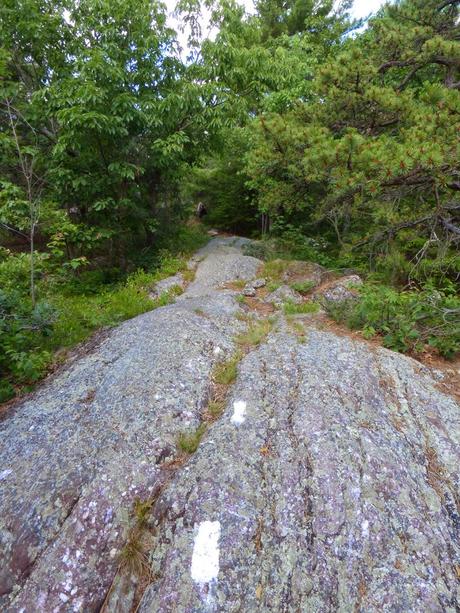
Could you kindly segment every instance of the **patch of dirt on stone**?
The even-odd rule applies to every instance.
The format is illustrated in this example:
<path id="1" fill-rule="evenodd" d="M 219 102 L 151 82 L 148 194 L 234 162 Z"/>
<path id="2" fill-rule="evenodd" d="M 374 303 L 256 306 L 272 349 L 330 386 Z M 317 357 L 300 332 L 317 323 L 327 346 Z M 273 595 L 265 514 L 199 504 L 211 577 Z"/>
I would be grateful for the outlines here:
<path id="1" fill-rule="evenodd" d="M 429 358 L 422 362 L 429 368 L 440 372 L 444 375 L 442 381 L 437 381 L 435 385 L 440 392 L 450 395 L 460 402 L 460 358 L 453 362 L 449 362 L 440 358 L 434 359 Z"/>
<path id="2" fill-rule="evenodd" d="M 310 280 L 314 275 L 322 278 L 326 275 L 329 276 L 329 273 L 319 265 L 314 263 L 303 261 L 291 261 L 283 274 L 283 279 L 285 282 L 292 283 L 301 282 L 306 280 Z"/>
<path id="3" fill-rule="evenodd" d="M 276 310 L 273 304 L 263 302 L 259 299 L 254 297 L 245 297 L 244 303 L 249 310 L 253 311 L 262 316 L 268 316 L 274 313 Z"/>

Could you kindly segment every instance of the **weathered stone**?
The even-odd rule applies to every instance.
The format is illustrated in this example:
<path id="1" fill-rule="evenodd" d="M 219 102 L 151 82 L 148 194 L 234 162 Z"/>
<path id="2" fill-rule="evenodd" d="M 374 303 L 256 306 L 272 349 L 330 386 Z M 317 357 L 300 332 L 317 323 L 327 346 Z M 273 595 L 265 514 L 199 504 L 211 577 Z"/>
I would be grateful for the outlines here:
<path id="1" fill-rule="evenodd" d="M 185 285 L 185 281 L 183 276 L 181 273 L 177 273 L 176 275 L 168 277 L 157 282 L 153 290 L 149 294 L 152 299 L 157 299 L 163 294 L 172 290 L 179 288 L 183 289 Z"/>
<path id="2" fill-rule="evenodd" d="M 234 352 L 233 337 L 242 330 L 235 295 L 216 290 L 220 282 L 254 278 L 261 261 L 239 254 L 243 241 L 219 237 L 202 250 L 195 280 L 175 304 L 145 314 L 117 327 L 96 349 L 47 382 L 0 422 L 0 609 L 10 613 L 59 613 L 104 611 L 128 613 L 136 608 L 143 613 L 347 611 L 456 612 L 459 600 L 460 518 L 458 504 L 460 452 L 460 405 L 439 390 L 440 378 L 409 358 L 304 324 L 303 342 L 281 317 L 267 340 L 244 356 L 222 416 L 211 424 L 195 454 L 183 465 L 175 461 L 177 435 L 199 426 L 212 389 L 212 374 L 215 363 Z M 120 569 L 120 554 L 133 521 L 132 511 L 135 498 L 152 501 L 145 537 L 148 571 L 140 578 Z"/>
<path id="3" fill-rule="evenodd" d="M 243 296 L 252 297 L 256 296 L 256 289 L 250 285 L 248 285 L 243 289 L 242 294 Z"/>
<path id="4" fill-rule="evenodd" d="M 328 273 L 326 269 L 320 265 L 312 262 L 300 261 L 290 261 L 283 275 L 283 281 L 287 283 L 296 282 L 308 282 L 312 283 L 312 286 L 317 286 L 325 279 Z"/>
<path id="5" fill-rule="evenodd" d="M 251 286 L 255 289 L 259 289 L 266 286 L 266 279 L 264 278 L 258 278 L 250 283 Z"/>
<path id="6" fill-rule="evenodd" d="M 169 474 L 162 464 L 181 431 L 198 427 L 208 397 L 213 365 L 233 349 L 232 337 L 243 327 L 234 316 L 239 308 L 235 298 L 213 290 L 219 280 L 232 280 L 238 268 L 250 280 L 261 263 L 241 255 L 230 240 L 217 239 L 208 249 L 214 263 L 203 261 L 191 289 L 172 305 L 152 311 L 126 322 L 111 332 L 98 348 L 43 385 L 30 399 L 18 404 L 16 411 L 0 423 L 0 609 L 10 611 L 94 611 L 100 608 L 117 568 L 135 498 L 145 499 L 153 496 Z"/>
<path id="7" fill-rule="evenodd" d="M 286 302 L 291 302 L 299 305 L 302 301 L 302 296 L 297 292 L 288 286 L 282 285 L 271 293 L 265 298 L 265 302 L 280 306 Z"/>
<path id="8" fill-rule="evenodd" d="M 359 297 L 356 288 L 362 285 L 362 279 L 357 275 L 349 275 L 351 276 L 344 277 L 330 284 L 322 291 L 318 291 L 316 295 L 328 301 L 335 302 L 343 302 L 349 300 L 355 300 Z"/>
<path id="9" fill-rule="evenodd" d="M 460 437 L 460 408 L 450 397 L 440 394 L 428 372 L 412 359 L 310 328 L 304 344 L 282 330 L 242 361 L 237 381 L 223 417 L 214 424 L 185 471 L 180 471 L 163 491 L 153 510 L 152 528 L 157 536 L 150 555 L 152 574 L 158 578 L 147 588 L 139 608 L 140 613 L 183 611 L 367 611 L 455 612 L 458 595 L 459 517 L 456 500 L 459 485 Z M 203 549 L 200 533 L 209 534 L 208 547 Z M 234 420 L 238 406 L 242 420 Z"/>

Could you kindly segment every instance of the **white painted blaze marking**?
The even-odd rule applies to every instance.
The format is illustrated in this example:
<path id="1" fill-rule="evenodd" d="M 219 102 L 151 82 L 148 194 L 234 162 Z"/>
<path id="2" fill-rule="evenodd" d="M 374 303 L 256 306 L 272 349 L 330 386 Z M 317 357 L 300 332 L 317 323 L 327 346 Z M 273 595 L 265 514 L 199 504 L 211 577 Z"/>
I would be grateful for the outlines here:
<path id="1" fill-rule="evenodd" d="M 234 401 L 233 406 L 234 412 L 231 418 L 231 422 L 237 425 L 244 424 L 247 405 L 246 401 Z"/>
<path id="2" fill-rule="evenodd" d="M 199 524 L 198 531 L 195 537 L 191 566 L 191 574 L 192 578 L 196 583 L 201 584 L 209 583 L 217 578 L 219 570 L 219 553 L 220 521 L 204 521 Z"/>

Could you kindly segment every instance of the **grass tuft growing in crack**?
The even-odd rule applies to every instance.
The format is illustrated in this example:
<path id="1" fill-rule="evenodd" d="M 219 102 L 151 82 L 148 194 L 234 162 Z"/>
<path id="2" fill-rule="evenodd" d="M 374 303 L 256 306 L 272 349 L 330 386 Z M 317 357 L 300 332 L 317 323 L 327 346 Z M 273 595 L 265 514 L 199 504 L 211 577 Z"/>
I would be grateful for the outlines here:
<path id="1" fill-rule="evenodd" d="M 194 281 L 196 275 L 196 271 L 191 269 L 186 269 L 182 271 L 182 276 L 186 282 L 186 283 L 190 283 L 193 281 Z"/>
<path id="2" fill-rule="evenodd" d="M 307 314 L 317 313 L 320 307 L 317 303 L 313 302 L 303 302 L 299 304 L 296 304 L 292 302 L 286 302 L 284 305 L 284 312 L 286 315 Z"/>
<path id="3" fill-rule="evenodd" d="M 240 361 L 243 356 L 243 352 L 237 350 L 227 361 L 223 362 L 219 362 L 215 367 L 213 373 L 213 380 L 218 384 L 225 385 L 229 385 L 235 381 L 237 376 L 237 371 L 238 365 Z"/>
<path id="4" fill-rule="evenodd" d="M 267 278 L 273 282 L 280 282 L 283 280 L 283 276 L 287 269 L 289 268 L 290 262 L 287 260 L 276 259 L 265 262 L 261 275 Z"/>
<path id="5" fill-rule="evenodd" d="M 178 285 L 174 285 L 168 290 L 164 292 L 158 297 L 152 300 L 152 308 L 154 309 L 174 303 L 177 296 L 181 295 L 184 291 L 183 288 Z"/>
<path id="6" fill-rule="evenodd" d="M 129 530 L 126 542 L 120 553 L 120 567 L 139 577 L 144 576 L 150 573 L 150 568 L 147 557 L 146 550 L 146 536 L 145 529 L 148 517 L 153 505 L 153 500 L 142 500 L 137 497 L 134 503 L 132 513 L 134 524 Z"/>
<path id="7" fill-rule="evenodd" d="M 177 445 L 179 450 L 187 454 L 191 454 L 195 453 L 199 446 L 202 437 L 206 430 L 207 425 L 203 422 L 196 430 L 188 431 L 180 433 L 177 440 Z"/>
<path id="8" fill-rule="evenodd" d="M 211 422 L 217 419 L 223 414 L 225 407 L 225 400 L 211 400 L 208 404 L 207 409 L 207 413 Z"/>
<path id="9" fill-rule="evenodd" d="M 255 321 L 249 324 L 248 329 L 244 332 L 238 335 L 235 340 L 237 344 L 247 347 L 258 346 L 266 339 L 273 326 L 273 320 L 269 319 L 262 319 L 264 320 Z"/>
<path id="10" fill-rule="evenodd" d="M 297 338 L 299 343 L 305 343 L 307 339 L 307 336 L 304 328 L 302 324 L 298 321 L 292 321 L 292 320 L 288 318 L 287 321 L 290 329 Z"/>
<path id="11" fill-rule="evenodd" d="M 304 295 L 308 294 L 311 290 L 315 288 L 316 284 L 314 281 L 299 281 L 290 284 L 290 287 L 301 294 Z"/>
<path id="12" fill-rule="evenodd" d="M 141 530 L 132 529 L 124 546 L 120 553 L 120 564 L 122 568 L 139 577 L 145 575 L 150 570 L 144 544 L 143 543 L 143 534 Z"/>

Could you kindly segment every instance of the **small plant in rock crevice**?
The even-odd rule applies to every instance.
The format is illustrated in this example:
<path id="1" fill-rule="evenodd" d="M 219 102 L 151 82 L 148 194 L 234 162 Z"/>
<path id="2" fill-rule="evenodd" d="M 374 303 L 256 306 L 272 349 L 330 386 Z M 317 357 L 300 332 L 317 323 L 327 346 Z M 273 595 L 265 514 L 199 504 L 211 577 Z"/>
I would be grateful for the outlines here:
<path id="1" fill-rule="evenodd" d="M 313 314 L 318 312 L 320 307 L 317 303 L 308 301 L 297 304 L 290 302 L 286 302 L 283 306 L 284 313 L 287 315 L 308 314 Z"/>
<path id="2" fill-rule="evenodd" d="M 290 329 L 294 334 L 297 338 L 299 343 L 305 343 L 307 339 L 306 331 L 301 323 L 297 321 L 293 321 L 289 319 L 288 320 L 288 325 Z"/>
<path id="3" fill-rule="evenodd" d="M 237 344 L 248 347 L 260 345 L 267 337 L 273 326 L 273 320 L 269 319 L 263 319 L 258 321 L 257 320 L 249 324 L 248 329 L 237 336 L 235 340 Z"/>
<path id="4" fill-rule="evenodd" d="M 223 385 L 229 385 L 235 381 L 237 376 L 237 371 L 238 365 L 243 355 L 242 351 L 237 351 L 227 360 L 223 362 L 219 362 L 215 367 L 213 373 L 213 380 L 217 383 Z"/>
<path id="5" fill-rule="evenodd" d="M 219 418 L 223 413 L 225 409 L 225 399 L 220 400 L 210 400 L 207 407 L 207 414 L 209 417 L 209 421 L 213 421 Z"/>
<path id="6" fill-rule="evenodd" d="M 191 454 L 195 453 L 199 446 L 201 439 L 205 432 L 207 427 L 206 423 L 202 423 L 194 430 L 186 431 L 179 434 L 177 441 L 177 446 L 179 450 L 187 454 Z"/>
<path id="7" fill-rule="evenodd" d="M 315 288 L 316 284 L 314 281 L 300 281 L 289 284 L 291 285 L 289 286 L 294 290 L 303 295 L 304 295 L 308 294 L 311 290 Z"/>
<path id="8" fill-rule="evenodd" d="M 153 504 L 153 499 L 142 500 L 137 497 L 134 503 L 132 513 L 134 523 L 130 529 L 125 543 L 120 553 L 120 567 L 139 577 L 150 574 L 150 566 L 148 561 L 147 552 L 148 547 L 146 526 Z"/>

